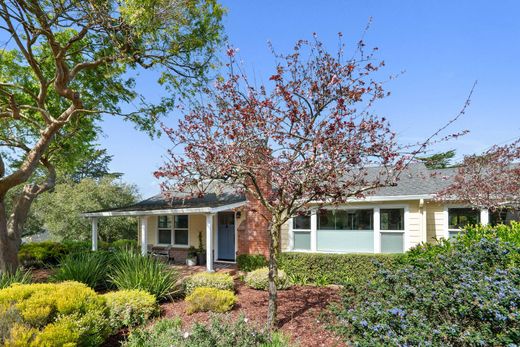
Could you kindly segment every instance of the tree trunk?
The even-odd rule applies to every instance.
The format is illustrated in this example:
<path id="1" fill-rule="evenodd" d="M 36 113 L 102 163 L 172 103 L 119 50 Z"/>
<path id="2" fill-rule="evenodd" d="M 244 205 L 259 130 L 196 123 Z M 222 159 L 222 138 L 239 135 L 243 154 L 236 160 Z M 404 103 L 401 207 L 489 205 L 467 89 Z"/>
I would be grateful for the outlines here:
<path id="1" fill-rule="evenodd" d="M 17 269 L 19 264 L 18 259 L 18 252 L 21 241 L 19 237 L 15 237 L 17 233 L 13 233 L 14 230 L 9 231 L 9 226 L 7 213 L 5 203 L 5 198 L 0 196 L 0 272 L 4 273 L 7 272 L 13 272 Z"/>
<path id="2" fill-rule="evenodd" d="M 280 249 L 280 243 L 281 225 L 275 222 L 271 224 L 269 243 L 269 264 L 268 283 L 269 281 L 268 290 L 268 315 L 267 319 L 268 328 L 271 330 L 275 329 L 277 324 L 277 310 L 278 306 L 277 299 L 278 271 L 278 257 Z"/>

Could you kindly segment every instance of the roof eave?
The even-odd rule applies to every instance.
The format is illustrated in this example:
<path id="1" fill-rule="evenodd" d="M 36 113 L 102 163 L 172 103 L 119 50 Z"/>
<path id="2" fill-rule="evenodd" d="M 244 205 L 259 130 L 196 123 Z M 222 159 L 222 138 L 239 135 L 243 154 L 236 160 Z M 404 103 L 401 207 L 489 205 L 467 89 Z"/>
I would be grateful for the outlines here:
<path id="1" fill-rule="evenodd" d="M 89 212 L 81 214 L 82 217 L 90 218 L 105 217 L 113 217 L 136 216 L 134 217 L 147 216 L 161 215 L 170 214 L 209 214 L 216 213 L 233 209 L 238 208 L 246 204 L 246 201 L 243 201 L 235 203 L 214 207 L 210 207 L 182 208 L 160 209 L 147 210 L 113 211 L 109 211 Z"/>

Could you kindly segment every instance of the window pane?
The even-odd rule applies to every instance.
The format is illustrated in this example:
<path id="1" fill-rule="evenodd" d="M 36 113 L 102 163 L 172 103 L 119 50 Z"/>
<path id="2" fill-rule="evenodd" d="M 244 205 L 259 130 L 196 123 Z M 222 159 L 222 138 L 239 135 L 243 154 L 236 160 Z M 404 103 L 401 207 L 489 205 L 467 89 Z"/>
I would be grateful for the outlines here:
<path id="1" fill-rule="evenodd" d="M 403 253 L 404 251 L 403 245 L 404 239 L 404 233 L 381 233 L 381 253 Z"/>
<path id="2" fill-rule="evenodd" d="M 178 245 L 188 245 L 188 230 L 176 230 L 174 231 L 175 237 L 174 235 L 175 244 Z"/>
<path id="3" fill-rule="evenodd" d="M 404 230 L 404 209 L 380 209 L 380 230 Z"/>
<path id="4" fill-rule="evenodd" d="M 294 249 L 299 250 L 310 250 L 310 232 L 294 232 Z"/>
<path id="5" fill-rule="evenodd" d="M 300 215 L 299 215 L 293 218 L 293 229 L 309 229 L 310 231 L 311 225 L 310 216 Z"/>
<path id="6" fill-rule="evenodd" d="M 475 209 L 467 208 L 453 208 L 449 210 L 449 229 L 457 229 L 462 228 L 466 225 L 471 224 L 480 224 L 480 211 Z"/>
<path id="7" fill-rule="evenodd" d="M 171 230 L 167 229 L 169 230 L 159 230 L 158 233 L 158 243 L 161 244 L 171 244 Z"/>
<path id="8" fill-rule="evenodd" d="M 352 230 L 373 230 L 373 210 L 356 210 L 355 213 L 356 218 L 354 219 L 353 226 Z"/>
<path id="9" fill-rule="evenodd" d="M 335 229 L 335 220 L 334 215 L 332 210 L 322 210 L 319 212 L 318 219 L 318 229 L 333 230 Z"/>
<path id="10" fill-rule="evenodd" d="M 159 216 L 158 219 L 158 228 L 165 228 L 163 229 L 171 228 L 171 217 L 169 216 Z"/>
<path id="11" fill-rule="evenodd" d="M 490 212 L 490 225 L 495 226 L 499 224 L 510 224 L 512 220 L 513 221 L 520 221 L 520 210 L 516 209 L 502 209 L 504 210 L 499 210 L 492 212 Z"/>
<path id="12" fill-rule="evenodd" d="M 357 210 L 322 210 L 318 216 L 318 229 L 323 230 L 373 230 L 373 210 L 369 209 Z"/>
<path id="13" fill-rule="evenodd" d="M 354 230 L 350 231 L 340 230 L 321 230 L 317 232 L 317 251 L 349 252 L 358 253 L 372 253 L 374 250 L 374 231 L 368 231 Z"/>
<path id="14" fill-rule="evenodd" d="M 175 222 L 174 227 L 177 228 L 188 228 L 188 215 L 175 215 Z"/>

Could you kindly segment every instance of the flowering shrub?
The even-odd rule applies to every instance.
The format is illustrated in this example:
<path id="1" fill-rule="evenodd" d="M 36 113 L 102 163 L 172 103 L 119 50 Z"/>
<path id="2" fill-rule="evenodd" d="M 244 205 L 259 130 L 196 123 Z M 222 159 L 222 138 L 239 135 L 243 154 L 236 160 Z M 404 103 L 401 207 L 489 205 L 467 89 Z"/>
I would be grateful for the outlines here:
<path id="1" fill-rule="evenodd" d="M 143 324 L 149 320 L 152 317 L 158 314 L 159 308 L 153 295 L 141 290 L 121 290 L 107 293 L 103 295 L 108 309 L 108 318 L 110 326 L 112 327 L 114 331 L 126 326 L 133 326 Z"/>
<path id="2" fill-rule="evenodd" d="M 186 297 L 187 307 L 187 313 L 190 314 L 196 312 L 207 311 L 224 313 L 223 312 L 230 311 L 236 302 L 236 296 L 232 291 L 213 288 L 199 287 L 194 290 L 190 295 Z"/>
<path id="3" fill-rule="evenodd" d="M 249 287 L 260 290 L 268 290 L 268 273 L 269 271 L 267 267 L 265 267 L 253 271 L 247 274 L 245 278 L 245 282 Z M 283 270 L 279 269 L 278 274 L 277 288 L 281 290 L 289 288 L 291 284 L 286 274 Z"/>
<path id="4" fill-rule="evenodd" d="M 209 325 L 203 325 L 197 322 L 190 332 L 183 331 L 180 319 L 162 319 L 152 326 L 132 331 L 125 345 L 127 347 L 167 347 L 174 346 L 178 347 L 199 346 L 226 347 L 258 347 L 262 346 L 277 347 L 286 347 L 290 345 L 287 339 L 277 332 L 269 333 L 265 331 L 258 331 L 250 326 L 244 318 L 240 318 L 235 322 L 229 322 L 228 317 L 224 318 L 218 318 L 214 317 Z"/>
<path id="5" fill-rule="evenodd" d="M 511 266 L 511 255 L 518 254 L 520 248 L 513 244 L 490 238 L 481 238 L 478 242 L 469 243 L 457 241 L 439 245 L 444 251 L 434 248 L 423 248 L 429 256 L 421 257 L 416 255 L 410 263 L 398 269 L 390 269 L 381 268 L 375 281 L 359 287 L 352 286 L 344 297 L 344 304 L 333 309 L 338 318 L 333 328 L 342 335 L 349 344 L 364 346 L 382 345 L 467 346 L 511 345 L 520 341 L 520 268 Z"/>
<path id="6" fill-rule="evenodd" d="M 233 277 L 228 274 L 224 273 L 216 273 L 200 272 L 189 277 L 185 280 L 184 285 L 184 290 L 186 295 L 192 294 L 195 288 L 204 287 L 208 287 L 226 290 L 234 291 L 234 284 Z"/>

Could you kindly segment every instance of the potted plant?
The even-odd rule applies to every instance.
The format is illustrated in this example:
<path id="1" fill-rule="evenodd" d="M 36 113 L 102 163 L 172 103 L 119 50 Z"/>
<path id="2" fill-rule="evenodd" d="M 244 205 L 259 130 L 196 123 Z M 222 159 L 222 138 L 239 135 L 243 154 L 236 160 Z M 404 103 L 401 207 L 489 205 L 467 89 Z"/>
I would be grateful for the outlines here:
<path id="1" fill-rule="evenodd" d="M 197 250 L 195 247 L 191 246 L 188 250 L 187 258 L 186 260 L 186 264 L 189 266 L 193 266 L 197 265 Z"/>
<path id="2" fill-rule="evenodd" d="M 202 232 L 199 231 L 198 237 L 199 245 L 197 251 L 197 259 L 198 265 L 205 265 L 206 263 L 206 252 L 203 246 L 202 239 Z"/>

